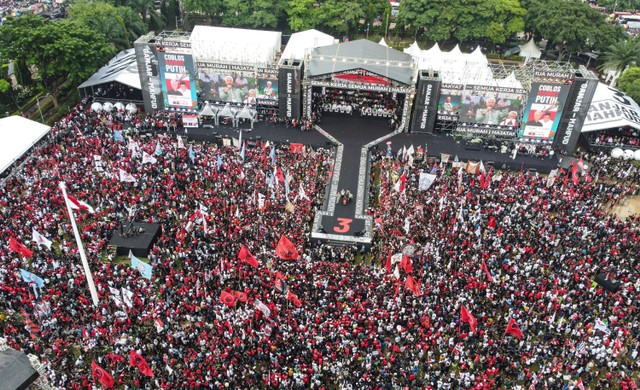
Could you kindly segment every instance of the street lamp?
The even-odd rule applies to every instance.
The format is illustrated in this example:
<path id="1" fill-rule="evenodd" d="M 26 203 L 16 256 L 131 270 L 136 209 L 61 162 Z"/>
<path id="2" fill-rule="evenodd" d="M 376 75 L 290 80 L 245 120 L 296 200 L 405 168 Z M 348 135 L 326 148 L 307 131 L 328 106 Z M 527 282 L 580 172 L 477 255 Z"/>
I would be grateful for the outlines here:
<path id="1" fill-rule="evenodd" d="M 47 94 L 43 96 L 37 97 L 36 101 L 41 118 L 41 122 L 44 123 L 45 121 L 44 122 L 43 112 L 42 114 L 40 103 L 39 104 L 40 99 L 44 99 L 49 96 L 49 93 L 47 93 Z"/>
<path id="2" fill-rule="evenodd" d="M 369 37 L 369 29 L 370 23 L 367 23 L 366 38 L 367 40 Z"/>

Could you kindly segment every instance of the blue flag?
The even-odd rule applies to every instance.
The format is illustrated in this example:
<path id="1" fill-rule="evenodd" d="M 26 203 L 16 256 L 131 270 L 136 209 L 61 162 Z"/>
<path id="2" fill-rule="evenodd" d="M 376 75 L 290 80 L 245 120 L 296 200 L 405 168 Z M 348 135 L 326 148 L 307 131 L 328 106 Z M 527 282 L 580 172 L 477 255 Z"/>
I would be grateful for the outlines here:
<path id="1" fill-rule="evenodd" d="M 163 149 L 160 144 L 159 140 L 158 139 L 155 151 L 155 155 L 158 156 L 162 155 L 163 151 Z"/>
<path id="2" fill-rule="evenodd" d="M 118 130 L 114 130 L 114 137 L 115 141 L 118 141 L 125 142 L 125 140 L 120 131 Z"/>
<path id="3" fill-rule="evenodd" d="M 142 261 L 137 258 L 132 254 L 131 255 L 131 267 L 137 269 L 143 277 L 144 277 L 150 280 L 152 276 L 152 266 Z"/>
<path id="4" fill-rule="evenodd" d="M 192 145 L 190 145 L 189 152 L 189 158 L 191 159 L 192 163 L 195 163 L 195 153 L 194 153 Z"/>
<path id="5" fill-rule="evenodd" d="M 565 383 L 561 390 L 569 390 L 569 384 L 567 383 Z"/>
<path id="6" fill-rule="evenodd" d="M 273 146 L 272 147 L 270 156 L 272 161 L 272 165 L 276 166 L 276 156 L 275 145 Z"/>
<path id="7" fill-rule="evenodd" d="M 219 155 L 218 154 L 217 163 L 217 167 L 218 171 L 220 171 L 222 164 L 223 166 L 223 161 L 221 156 Z"/>
<path id="8" fill-rule="evenodd" d="M 22 277 L 25 282 L 30 283 L 35 283 L 38 288 L 42 288 L 44 285 L 44 280 L 38 276 L 30 272 L 20 268 L 20 272 Z"/>

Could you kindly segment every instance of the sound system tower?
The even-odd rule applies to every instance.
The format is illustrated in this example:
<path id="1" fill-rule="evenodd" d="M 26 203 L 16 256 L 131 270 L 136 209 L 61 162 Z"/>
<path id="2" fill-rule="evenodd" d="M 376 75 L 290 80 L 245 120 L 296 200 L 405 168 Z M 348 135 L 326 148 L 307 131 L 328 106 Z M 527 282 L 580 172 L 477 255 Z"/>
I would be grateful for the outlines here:
<path id="1" fill-rule="evenodd" d="M 440 95 L 441 79 L 437 72 L 424 70 L 418 72 L 418 76 L 415 99 L 413 103 L 412 116 L 410 123 L 410 132 L 419 133 L 433 133 L 435 126 L 439 99 Z"/>

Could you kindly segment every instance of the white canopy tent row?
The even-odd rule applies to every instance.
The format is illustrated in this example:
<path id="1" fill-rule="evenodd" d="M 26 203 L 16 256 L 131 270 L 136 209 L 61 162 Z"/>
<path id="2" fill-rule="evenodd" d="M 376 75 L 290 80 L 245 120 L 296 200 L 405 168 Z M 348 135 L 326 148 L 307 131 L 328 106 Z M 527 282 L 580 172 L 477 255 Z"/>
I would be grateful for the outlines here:
<path id="1" fill-rule="evenodd" d="M 0 174 L 4 173 L 10 166 L 20 158 L 44 137 L 49 133 L 50 127 L 44 124 L 39 123 L 20 116 L 12 116 L 0 119 L 0 138 L 3 142 L 0 142 Z"/>
<path id="2" fill-rule="evenodd" d="M 257 111 L 253 108 L 247 105 L 243 107 L 235 107 L 228 103 L 224 105 L 215 105 L 207 102 L 203 108 L 198 114 L 201 118 L 205 116 L 214 118 L 215 126 L 219 126 L 221 118 L 228 118 L 232 120 L 232 126 L 235 128 L 239 127 L 239 123 L 240 119 L 248 120 L 252 130 L 257 117 Z"/>
<path id="3" fill-rule="evenodd" d="M 125 107 L 124 103 L 120 102 L 113 103 L 109 102 L 102 103 L 98 102 L 93 102 L 90 109 L 94 112 L 100 112 L 105 111 L 110 112 L 114 110 L 119 111 L 126 111 L 131 114 L 134 114 L 139 111 L 137 105 L 133 103 L 128 103 Z"/>
<path id="4" fill-rule="evenodd" d="M 631 98 L 618 90 L 603 83 L 599 83 L 592 99 L 585 122 L 582 128 L 582 132 L 591 132 L 625 127 L 629 127 L 640 130 L 640 106 Z"/>
<path id="5" fill-rule="evenodd" d="M 198 61 L 210 61 L 225 64 L 248 64 L 262 66 L 272 65 L 275 61 L 281 47 L 281 32 L 267 31 L 195 25 L 190 37 L 193 55 Z"/>

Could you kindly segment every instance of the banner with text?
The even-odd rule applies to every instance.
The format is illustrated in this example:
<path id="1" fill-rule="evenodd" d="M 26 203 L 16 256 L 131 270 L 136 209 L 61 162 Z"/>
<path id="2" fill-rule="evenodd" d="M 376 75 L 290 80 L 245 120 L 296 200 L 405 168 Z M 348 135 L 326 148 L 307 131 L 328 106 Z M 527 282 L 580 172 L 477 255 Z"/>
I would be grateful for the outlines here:
<path id="1" fill-rule="evenodd" d="M 574 151 L 576 146 L 595 91 L 598 85 L 598 79 L 589 79 L 577 77 L 571 86 L 565 110 L 561 118 L 560 124 L 553 144 L 554 148 L 559 149 L 565 153 L 571 155 Z"/>
<path id="2" fill-rule="evenodd" d="M 156 110 L 161 110 L 164 108 L 163 103 L 163 99 L 158 66 L 158 62 L 155 51 L 155 46 L 142 42 L 135 42 L 134 46 L 138 68 L 145 110 L 148 114 Z"/>
<path id="3" fill-rule="evenodd" d="M 621 92 L 600 82 L 597 87 L 585 120 L 582 132 L 596 131 L 606 129 L 630 126 L 640 130 L 640 106 L 628 96 Z"/>
<path id="4" fill-rule="evenodd" d="M 197 106 L 197 91 L 194 74 L 193 56 L 189 54 L 167 53 L 158 53 L 158 59 L 161 77 L 161 84 L 165 107 L 193 109 Z"/>
<path id="5" fill-rule="evenodd" d="M 215 63 L 198 62 L 196 67 L 198 74 L 198 81 L 204 100 L 209 101 L 216 101 L 251 104 L 256 104 L 258 96 L 256 88 L 256 68 L 252 65 L 239 65 Z"/>
<path id="6" fill-rule="evenodd" d="M 518 117 L 522 110 L 522 101 L 527 92 L 526 90 L 518 88 L 480 85 L 466 85 L 460 110 L 460 121 L 483 124 L 508 126 L 513 120 L 518 121 Z"/>
<path id="7" fill-rule="evenodd" d="M 301 67 L 285 66 L 281 66 L 279 70 L 278 84 L 279 92 L 279 114 L 281 118 L 299 118 L 301 114 L 301 92 L 300 88 L 301 78 Z"/>
<path id="8" fill-rule="evenodd" d="M 432 133 L 434 129 L 437 115 L 438 99 L 438 95 L 440 91 L 440 87 L 441 81 L 433 78 L 419 78 L 417 85 L 415 101 L 414 105 L 410 131 L 415 132 L 425 132 Z"/>
<path id="9" fill-rule="evenodd" d="M 524 139 L 553 141 L 555 136 L 570 89 L 570 85 L 542 83 L 533 83 L 530 96 L 523 117 L 523 122 L 520 126 L 519 137 Z"/>

